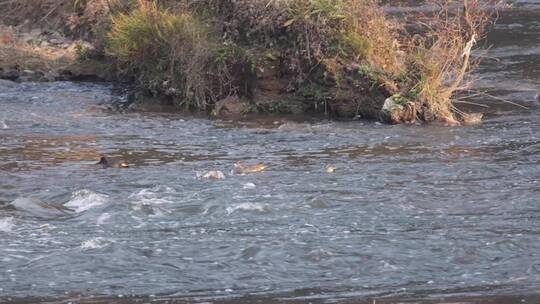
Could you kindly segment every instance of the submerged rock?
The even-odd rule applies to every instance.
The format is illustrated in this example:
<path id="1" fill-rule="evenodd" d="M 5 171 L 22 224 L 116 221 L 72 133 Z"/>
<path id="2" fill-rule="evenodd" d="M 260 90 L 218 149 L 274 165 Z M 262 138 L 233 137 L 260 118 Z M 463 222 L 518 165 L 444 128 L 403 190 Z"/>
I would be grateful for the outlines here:
<path id="1" fill-rule="evenodd" d="M 0 88 L 15 88 L 19 84 L 13 81 L 8 80 L 0 79 Z"/>
<path id="2" fill-rule="evenodd" d="M 228 115 L 238 115 L 242 114 L 243 106 L 239 98 L 235 96 L 230 96 L 217 102 L 215 107 L 214 114 L 215 116 L 223 115 L 227 116 Z"/>
<path id="3" fill-rule="evenodd" d="M 36 217 L 45 218 L 52 218 L 61 217 L 71 215 L 76 212 L 75 211 L 62 205 L 54 205 L 46 203 L 36 198 L 31 198 L 23 197 L 15 200 L 11 202 L 11 206 L 17 210 L 28 214 Z"/>
<path id="4" fill-rule="evenodd" d="M 13 81 L 18 80 L 20 76 L 20 72 L 15 69 L 8 69 L 6 70 L 0 69 L 0 79 L 4 79 Z"/>

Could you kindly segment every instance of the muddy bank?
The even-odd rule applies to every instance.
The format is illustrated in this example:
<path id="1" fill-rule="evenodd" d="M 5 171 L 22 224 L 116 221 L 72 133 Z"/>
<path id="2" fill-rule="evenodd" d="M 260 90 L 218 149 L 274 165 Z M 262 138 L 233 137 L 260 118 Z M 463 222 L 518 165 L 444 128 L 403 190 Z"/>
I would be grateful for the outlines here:
<path id="1" fill-rule="evenodd" d="M 18 27 L 0 25 L 0 79 L 22 82 L 29 81 L 115 81 L 114 71 L 109 62 L 102 56 L 97 55 L 91 58 L 93 46 L 88 42 L 71 39 L 56 31 L 44 28 L 25 29 L 26 25 Z"/>

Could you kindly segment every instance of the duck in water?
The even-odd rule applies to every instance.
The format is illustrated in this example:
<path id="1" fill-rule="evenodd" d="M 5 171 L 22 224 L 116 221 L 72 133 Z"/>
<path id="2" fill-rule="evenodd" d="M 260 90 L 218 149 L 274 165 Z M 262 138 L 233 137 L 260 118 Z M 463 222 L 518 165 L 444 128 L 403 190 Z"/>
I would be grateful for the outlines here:
<path id="1" fill-rule="evenodd" d="M 246 165 L 243 161 L 239 161 L 234 164 L 234 170 L 235 172 L 240 174 L 257 173 L 265 171 L 266 167 L 264 164 Z"/>
<path id="2" fill-rule="evenodd" d="M 325 169 L 326 173 L 335 173 L 336 169 L 337 171 L 337 166 L 332 164 L 328 164 L 330 165 L 327 165 Z"/>
<path id="3" fill-rule="evenodd" d="M 100 160 L 97 164 L 102 166 L 104 168 L 129 168 L 129 164 L 125 162 L 121 161 L 119 162 L 109 161 L 109 159 L 105 156 L 101 156 Z"/>
<path id="4" fill-rule="evenodd" d="M 469 114 L 462 114 L 462 124 L 466 126 L 470 126 L 479 125 L 482 123 L 483 114 L 481 113 L 471 113 Z"/>

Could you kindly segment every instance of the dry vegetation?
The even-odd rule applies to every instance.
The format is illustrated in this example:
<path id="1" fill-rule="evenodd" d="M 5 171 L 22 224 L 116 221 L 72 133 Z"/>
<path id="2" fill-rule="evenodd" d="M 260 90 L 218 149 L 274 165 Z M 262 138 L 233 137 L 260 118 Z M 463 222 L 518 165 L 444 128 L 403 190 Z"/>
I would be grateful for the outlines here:
<path id="1" fill-rule="evenodd" d="M 466 117 L 451 104 L 457 93 L 467 87 L 470 80 L 467 76 L 475 64 L 470 53 L 493 17 L 492 1 L 468 0 L 439 2 L 438 13 L 418 18 L 417 33 L 407 33 L 400 22 L 386 16 L 376 0 L 58 0 L 40 0 L 41 16 L 33 18 L 43 21 L 56 14 L 67 16 L 61 24 L 68 35 L 92 41 L 98 50 L 116 62 L 117 73 L 134 80 L 145 93 L 163 98 L 186 108 L 205 111 L 218 110 L 232 98 L 241 104 L 241 112 L 264 111 L 292 112 L 325 111 L 339 116 L 376 118 L 393 123 L 440 120 L 452 125 Z M 20 1 L 10 9 L 31 9 Z"/>

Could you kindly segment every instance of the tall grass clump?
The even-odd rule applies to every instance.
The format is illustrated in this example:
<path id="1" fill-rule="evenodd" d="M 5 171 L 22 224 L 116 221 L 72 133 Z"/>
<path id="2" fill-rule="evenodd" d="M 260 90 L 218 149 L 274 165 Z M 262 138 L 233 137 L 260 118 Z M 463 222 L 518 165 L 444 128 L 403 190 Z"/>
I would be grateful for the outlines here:
<path id="1" fill-rule="evenodd" d="M 468 0 L 440 2 L 441 11 L 417 20 L 422 29 L 416 33 L 408 33 L 404 27 L 404 22 L 387 17 L 377 0 L 171 0 L 151 1 L 139 0 L 137 6 L 129 5 L 126 11 L 113 14 L 111 30 L 108 34 L 108 53 L 119 61 L 127 74 L 135 75 L 141 86 L 157 95 L 164 95 L 189 108 L 207 110 L 220 100 L 233 95 L 256 99 L 258 82 L 266 81 L 265 90 L 274 90 L 275 95 L 291 95 L 323 96 L 325 106 L 338 112 L 345 107 L 349 116 L 361 115 L 374 118 L 390 108 L 384 106 L 389 99 L 394 103 L 385 119 L 395 122 L 442 119 L 450 123 L 457 123 L 455 113 L 461 114 L 452 102 L 458 92 L 469 85 L 469 74 L 477 62 L 471 55 L 474 46 L 480 39 L 493 11 L 484 4 L 493 1 Z M 316 105 L 321 100 L 303 100 L 308 104 Z M 285 100 L 277 96 L 279 104 Z M 273 95 L 267 92 L 263 96 Z"/>
<path id="2" fill-rule="evenodd" d="M 329 70 L 340 72 L 352 63 L 367 64 L 374 68 L 391 74 L 401 72 L 396 30 L 397 24 L 386 19 L 382 10 L 374 0 L 240 0 L 231 2 L 229 10 L 235 13 L 229 15 L 227 36 L 237 43 L 279 50 L 287 61 L 300 73 L 312 71 L 315 66 L 328 65 Z"/>
<path id="3" fill-rule="evenodd" d="M 194 16 L 188 12 L 174 13 L 159 7 L 156 2 L 149 2 L 140 0 L 137 8 L 128 13 L 119 13 L 112 16 L 112 28 L 108 35 L 108 53 L 118 59 L 126 73 L 136 75 L 138 82 L 146 89 L 156 95 L 164 95 L 174 99 L 177 104 L 201 109 L 205 109 L 210 88 L 205 69 L 209 64 L 211 47 L 207 26 L 201 22 Z"/>
<path id="4" fill-rule="evenodd" d="M 431 120 L 437 118 L 442 119 L 450 124 L 458 124 L 457 118 L 467 116 L 453 105 L 457 94 L 470 88 L 474 80 L 469 76 L 479 62 L 479 57 L 473 57 L 472 52 L 478 41 L 484 38 L 486 26 L 491 22 L 494 12 L 493 8 L 502 4 L 495 1 L 463 0 L 460 6 L 451 8 L 446 3 L 436 15 L 425 18 L 423 35 L 416 35 L 407 40 L 408 81 L 413 81 L 409 92 L 418 104 L 424 107 L 424 120 Z"/>
<path id="5" fill-rule="evenodd" d="M 398 33 L 399 24 L 387 19 L 382 9 L 375 0 L 224 0 L 219 3 L 216 20 L 222 25 L 224 40 L 228 43 L 238 45 L 261 54 L 274 54 L 276 59 L 269 64 L 274 67 L 277 63 L 280 67 L 279 78 L 287 84 L 280 91 L 301 93 L 307 91 L 316 91 L 318 96 L 324 96 L 323 100 L 303 100 L 307 108 L 329 109 L 333 113 L 340 113 L 350 117 L 363 112 L 368 117 L 375 117 L 385 98 L 398 89 L 395 81 L 403 71 L 403 58 L 401 54 Z M 200 0 L 212 6 L 213 0 Z M 259 70 L 267 70 L 262 62 Z M 341 111 L 346 104 L 347 111 Z"/>

